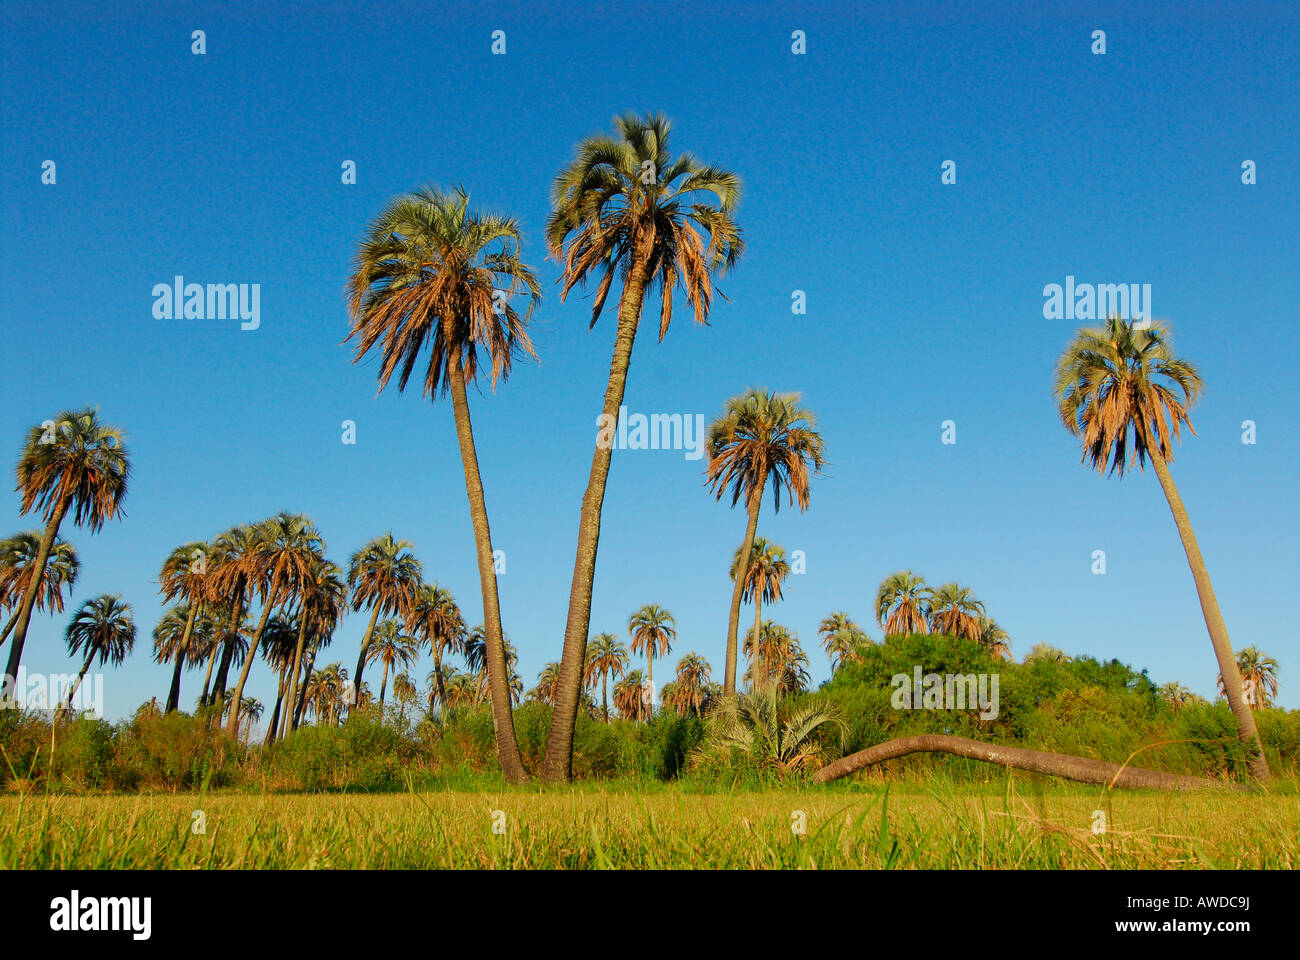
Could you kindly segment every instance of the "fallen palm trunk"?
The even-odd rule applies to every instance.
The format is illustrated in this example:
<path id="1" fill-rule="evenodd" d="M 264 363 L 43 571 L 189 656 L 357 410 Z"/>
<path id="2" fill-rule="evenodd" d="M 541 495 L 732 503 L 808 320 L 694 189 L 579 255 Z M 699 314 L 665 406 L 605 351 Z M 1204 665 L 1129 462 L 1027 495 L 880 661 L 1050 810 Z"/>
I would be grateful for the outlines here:
<path id="1" fill-rule="evenodd" d="M 940 752 L 996 764 L 1001 766 L 1051 775 L 1081 782 L 1132 788 L 1187 790 L 1221 787 L 1225 785 L 1204 778 L 1172 774 L 1087 758 L 1030 749 L 992 745 L 960 737 L 945 735 L 918 735 L 894 739 L 847 756 L 823 767 L 814 774 L 814 782 L 825 783 L 885 761 L 919 752 Z"/>

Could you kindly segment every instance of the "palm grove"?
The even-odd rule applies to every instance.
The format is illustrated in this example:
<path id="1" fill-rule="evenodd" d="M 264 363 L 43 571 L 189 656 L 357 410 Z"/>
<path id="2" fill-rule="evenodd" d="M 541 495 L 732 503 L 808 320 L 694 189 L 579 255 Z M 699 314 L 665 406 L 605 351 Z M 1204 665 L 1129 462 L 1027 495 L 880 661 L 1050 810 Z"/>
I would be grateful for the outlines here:
<path id="1" fill-rule="evenodd" d="M 479 467 L 467 388 L 483 379 L 495 389 L 513 373 L 515 361 L 537 356 L 527 329 L 542 296 L 536 273 L 524 260 L 519 222 L 474 208 L 466 191 L 425 189 L 395 198 L 365 230 L 346 292 L 354 362 L 376 356 L 378 388 L 407 389 L 413 374 L 429 401 L 450 400 L 474 536 L 482 605 L 474 628 L 449 591 L 427 578 L 411 544 L 387 532 L 364 544 L 341 567 L 327 558 L 325 540 L 308 516 L 286 512 L 177 546 L 159 568 L 160 590 L 170 606 L 153 632 L 154 657 L 172 667 L 165 710 L 179 710 L 183 670 L 195 667 L 203 677 L 198 707 L 235 735 L 264 709 L 243 693 L 259 659 L 278 678 L 265 741 L 286 737 L 308 717 L 327 725 L 366 708 L 374 697 L 363 675 L 378 670 L 380 710 L 390 688 L 405 703 L 415 694 L 409 671 L 422 649 L 433 657 L 427 695 L 430 714 L 485 700 L 491 707 L 497 759 L 507 783 L 530 779 L 516 740 L 512 708 L 523 692 L 500 612 L 487 497 Z M 656 691 L 653 664 L 669 654 L 678 636 L 671 612 L 653 603 L 631 613 L 627 626 L 631 654 L 643 658 L 646 671 L 630 670 L 629 649 L 612 633 L 590 634 L 603 503 L 613 460 L 613 445 L 597 439 L 580 512 L 567 615 L 558 660 L 547 665 L 530 696 L 552 706 L 549 731 L 537 776 L 548 782 L 571 779 L 575 723 L 581 708 L 608 721 L 611 698 L 620 717 L 644 720 L 656 707 L 715 717 L 721 740 L 808 685 L 807 657 L 793 632 L 762 615 L 781 600 L 789 566 L 782 549 L 758 534 L 763 504 L 810 509 L 813 482 L 826 462 L 823 436 L 797 393 L 751 388 L 730 399 L 708 430 L 705 482 L 710 493 L 744 513 L 743 537 L 729 557 L 732 588 L 719 682 L 700 653 L 682 655 L 674 678 Z M 680 294 L 697 325 L 708 322 L 718 277 L 738 262 L 745 248 L 736 218 L 741 186 L 737 175 L 669 150 L 669 122 L 661 116 L 616 118 L 614 133 L 586 138 L 554 180 L 546 252 L 561 265 L 560 298 L 594 284 L 593 330 L 616 292 L 612 359 L 600 413 L 615 419 L 623 402 L 636 338 L 648 296 L 657 298 L 658 340 L 666 336 Z M 1172 353 L 1167 327 L 1113 321 L 1078 332 L 1058 361 L 1054 388 L 1063 425 L 1081 442 L 1084 462 L 1105 474 L 1152 464 L 1186 553 L 1228 703 L 1257 782 L 1269 776 L 1242 676 L 1193 531 L 1170 470 L 1176 443 L 1203 386 L 1194 366 Z M 63 534 L 68 525 L 94 533 L 121 514 L 132 468 L 122 431 L 87 409 L 67 411 L 30 429 L 19 457 L 16 483 L 23 513 L 38 514 L 44 526 L 0 541 L 0 588 L 10 696 L 35 614 L 62 613 L 78 576 L 77 552 Z M 927 631 L 963 638 L 1009 658 L 1009 639 L 967 587 L 951 582 L 932 588 L 911 571 L 899 571 L 880 584 L 874 617 L 886 637 Z M 120 664 L 132 649 L 136 632 L 131 607 L 116 595 L 89 599 L 76 610 L 65 634 L 69 652 L 85 658 L 77 683 L 94 662 Z M 853 659 L 870 639 L 844 612 L 821 622 L 822 645 L 835 666 Z M 354 671 L 321 657 L 348 611 L 366 618 Z M 1252 650 L 1244 662 L 1257 690 L 1260 655 Z M 753 624 L 740 636 L 743 605 L 753 606 Z M 742 654 L 749 662 L 741 695 L 736 674 Z M 835 718 L 800 716 L 804 727 Z"/>

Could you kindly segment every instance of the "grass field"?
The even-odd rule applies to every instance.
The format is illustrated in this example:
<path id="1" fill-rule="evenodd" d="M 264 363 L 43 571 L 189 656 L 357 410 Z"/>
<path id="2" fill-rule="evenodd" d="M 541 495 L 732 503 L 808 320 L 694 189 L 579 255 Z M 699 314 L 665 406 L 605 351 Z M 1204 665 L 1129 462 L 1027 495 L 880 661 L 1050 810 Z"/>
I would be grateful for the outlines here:
<path id="1" fill-rule="evenodd" d="M 1009 781 L 1001 787 L 862 785 L 834 789 L 704 792 L 666 785 L 644 792 L 609 784 L 564 790 L 423 790 L 386 794 L 160 794 L 133 796 L 48 796 L 41 792 L 0 797 L 0 868 L 245 868 L 687 868 L 1084 868 L 1300 868 L 1300 798 L 1293 792 L 1269 796 L 1127 793 Z M 1105 832 L 1094 832 L 1099 810 L 1105 813 Z"/>

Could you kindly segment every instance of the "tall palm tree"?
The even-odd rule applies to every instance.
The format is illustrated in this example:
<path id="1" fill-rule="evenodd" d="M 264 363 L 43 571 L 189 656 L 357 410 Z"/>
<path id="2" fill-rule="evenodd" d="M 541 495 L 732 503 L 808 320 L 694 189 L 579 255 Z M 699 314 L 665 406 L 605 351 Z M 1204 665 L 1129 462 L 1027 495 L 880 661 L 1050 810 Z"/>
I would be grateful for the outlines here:
<path id="1" fill-rule="evenodd" d="M 547 663 L 539 674 L 538 682 L 532 692 L 532 696 L 540 703 L 553 706 L 559 667 L 558 662 L 553 661 Z"/>
<path id="2" fill-rule="evenodd" d="M 403 390 L 427 343 L 431 347 L 422 390 L 431 400 L 450 391 L 475 539 L 488 643 L 488 671 L 499 762 L 508 783 L 527 780 L 514 732 L 491 536 L 465 386 L 476 381 L 480 356 L 490 366 L 492 387 L 509 376 L 513 360 L 521 355 L 535 356 L 526 328 L 541 295 L 535 272 L 520 259 L 521 237 L 517 220 L 492 214 L 470 212 L 468 195 L 461 189 L 448 194 L 428 189 L 394 199 L 374 224 L 359 250 L 350 286 L 349 306 L 352 322 L 348 339 L 357 338 L 356 360 L 381 343 L 382 359 L 378 376 L 380 391 L 399 368 L 398 389 Z M 520 294 L 526 302 L 522 315 L 511 302 Z"/>
<path id="3" fill-rule="evenodd" d="M 358 612 L 369 607 L 371 611 L 370 621 L 363 636 L 354 681 L 359 689 L 376 623 L 380 616 L 408 616 L 415 603 L 421 582 L 421 567 L 413 552 L 413 545 L 406 540 L 397 540 L 388 532 L 366 544 L 352 555 L 349 562 L 348 583 L 352 591 L 351 609 Z"/>
<path id="4" fill-rule="evenodd" d="M 315 562 L 306 580 L 298 584 L 299 628 L 293 663 L 290 674 L 289 702 L 295 706 L 282 719 L 281 738 L 298 726 L 305 703 L 306 680 L 311 674 L 316 653 L 328 643 L 346 611 L 348 590 L 342 571 L 337 565 L 321 557 Z M 310 659 L 304 666 L 303 659 L 308 650 Z"/>
<path id="5" fill-rule="evenodd" d="M 188 615 L 179 637 L 174 637 L 175 645 L 168 648 L 172 650 L 173 674 L 164 713 L 171 713 L 179 708 L 182 669 L 189 658 L 190 642 L 196 619 L 207 601 L 210 588 L 207 573 L 209 546 L 200 540 L 181 545 L 171 552 L 164 562 L 159 576 L 160 590 L 166 603 L 177 603 L 177 609 L 183 606 Z M 155 642 L 159 636 L 155 630 Z"/>
<path id="6" fill-rule="evenodd" d="M 631 641 L 631 650 L 633 654 L 644 652 L 647 660 L 647 680 L 653 697 L 653 663 L 655 656 L 666 656 L 671 650 L 671 645 L 677 636 L 674 618 L 666 609 L 654 604 L 644 606 L 634 613 L 629 620 L 628 628 Z"/>
<path id="7" fill-rule="evenodd" d="M 260 523 L 257 547 L 245 558 L 249 582 L 255 585 L 262 597 L 263 607 L 260 621 L 251 639 L 250 653 L 245 659 L 233 693 L 234 702 L 241 705 L 244 687 L 261 640 L 261 636 L 272 611 L 289 600 L 297 587 L 308 580 L 325 549 L 324 542 L 311 520 L 304 515 L 282 512 Z M 229 722 L 229 733 L 237 736 L 239 719 L 233 710 Z"/>
<path id="8" fill-rule="evenodd" d="M 435 584 L 421 584 L 416 600 L 407 618 L 406 628 L 420 643 L 429 646 L 434 660 L 434 669 L 429 675 L 435 685 L 438 702 L 446 706 L 445 673 L 442 668 L 444 653 L 464 654 L 468 632 L 463 616 L 450 591 Z"/>
<path id="9" fill-rule="evenodd" d="M 1083 460 L 1099 472 L 1121 475 L 1136 462 L 1141 470 L 1149 458 L 1167 500 L 1186 553 L 1231 710 L 1237 720 L 1239 736 L 1251 752 L 1250 771 L 1256 782 L 1266 782 L 1270 775 L 1252 711 L 1245 702 L 1240 672 L 1232 650 L 1229 635 L 1190 521 L 1168 467 L 1183 424 L 1194 433 L 1188 412 L 1205 386 L 1193 364 L 1174 355 L 1167 325 L 1155 321 L 1144 328 L 1117 318 L 1096 329 L 1080 329 L 1057 363 L 1055 386 L 1059 415 L 1066 428 L 1083 443 Z"/>
<path id="10" fill-rule="evenodd" d="M 84 651 L 86 655 L 83 664 L 58 712 L 59 717 L 70 710 L 74 697 L 93 661 L 98 658 L 101 664 L 121 665 L 133 647 L 136 630 L 130 605 L 122 601 L 119 595 L 106 594 L 86 601 L 74 616 L 65 633 L 65 640 L 70 654 L 74 656 Z"/>
<path id="11" fill-rule="evenodd" d="M 753 601 L 755 608 L 754 630 L 758 630 L 762 622 L 762 607 L 764 602 L 774 603 L 781 599 L 783 584 L 790 571 L 790 566 L 784 555 L 784 548 L 756 535 L 751 548 L 748 565 L 743 573 L 744 581 L 741 598 L 742 603 Z M 734 582 L 740 572 L 742 553 L 738 548 L 731 565 L 730 575 Z M 761 676 L 767 675 L 760 671 Z"/>
<path id="12" fill-rule="evenodd" d="M 41 530 L 23 532 L 0 541 L 0 609 L 12 612 L 0 634 L 0 646 L 8 639 L 18 621 L 18 613 L 35 572 L 35 560 L 40 550 Z M 63 613 L 66 592 L 70 598 L 79 570 L 79 561 L 74 546 L 58 536 L 48 557 L 36 594 L 35 610 Z"/>
<path id="13" fill-rule="evenodd" d="M 844 663 L 859 659 L 859 648 L 864 644 L 870 642 L 869 638 L 856 622 L 845 612 L 834 612 L 820 622 L 818 632 L 822 640 L 822 645 L 831 661 L 833 671 Z"/>
<path id="14" fill-rule="evenodd" d="M 593 637 L 587 648 L 586 668 L 584 672 L 584 685 L 592 688 L 599 679 L 602 692 L 602 705 L 604 721 L 609 722 L 608 680 L 611 676 L 616 680 L 624 674 L 628 664 L 628 653 L 626 648 L 612 633 L 602 633 Z"/>
<path id="15" fill-rule="evenodd" d="M 414 663 L 418 655 L 418 640 L 408 633 L 404 633 L 398 620 L 390 618 L 380 621 L 376 626 L 367 655 L 367 663 L 377 661 L 383 664 L 379 705 L 381 718 L 387 690 L 387 680 L 390 669 L 394 667 L 408 668 Z"/>
<path id="16" fill-rule="evenodd" d="M 659 335 L 661 342 L 671 322 L 674 295 L 680 286 L 698 324 L 707 323 L 714 293 L 712 276 L 734 265 L 744 247 L 733 216 L 740 197 L 740 181 L 732 172 L 700 164 L 688 153 L 674 157 L 669 150 L 670 123 L 661 115 L 641 117 L 629 114 L 615 119 L 615 136 L 589 136 L 578 145 L 575 159 L 557 175 L 552 190 L 553 209 L 545 229 L 549 254 L 563 264 L 561 301 L 576 287 L 598 278 L 591 322 L 593 327 L 602 312 L 616 275 L 621 279 L 614 347 L 600 424 L 616 424 L 625 393 L 630 360 L 646 294 L 657 284 L 660 290 Z M 603 502 L 613 448 L 598 435 L 580 514 L 577 548 L 567 614 L 559 686 L 542 769 L 543 780 L 569 780 L 571 772 L 573 734 L 580 702 Z"/>
<path id="17" fill-rule="evenodd" d="M 930 632 L 943 634 L 978 642 L 981 635 L 980 618 L 985 616 L 984 604 L 976 598 L 971 590 L 954 582 L 948 582 L 935 589 L 930 596 Z"/>
<path id="18" fill-rule="evenodd" d="M 797 504 L 802 512 L 809 507 L 810 477 L 819 474 L 825 462 L 823 440 L 815 428 L 815 415 L 799 406 L 799 393 L 780 394 L 752 388 L 744 394 L 728 400 L 723 415 L 709 427 L 707 481 L 718 501 L 730 489 L 733 507 L 744 499 L 748 517 L 745 535 L 738 554 L 749 557 L 754 544 L 759 513 L 765 489 L 770 483 L 775 511 L 779 511 L 783 488 L 791 505 Z M 746 580 L 736 577 L 730 607 L 724 679 L 724 697 L 735 696 L 739 612 Z"/>
<path id="19" fill-rule="evenodd" d="M 180 602 L 166 611 L 153 630 L 153 659 L 158 664 L 173 664 L 173 679 L 171 687 L 179 697 L 179 683 L 176 679 L 180 671 L 193 662 L 192 656 L 198 651 L 190 646 L 194 633 L 195 617 L 189 603 Z M 172 696 L 169 691 L 169 703 Z"/>
<path id="20" fill-rule="evenodd" d="M 1253 646 L 1248 646 L 1238 652 L 1236 660 L 1244 684 L 1249 684 L 1254 696 L 1249 698 L 1248 705 L 1252 709 L 1272 706 L 1278 690 L 1278 665 L 1275 659 L 1263 653 Z M 1218 679 L 1218 689 L 1222 694 L 1226 688 L 1221 674 Z"/>
<path id="21" fill-rule="evenodd" d="M 248 610 L 251 588 L 248 576 L 250 563 L 260 541 L 260 532 L 255 524 L 240 524 L 225 531 L 212 541 L 208 567 L 210 601 L 222 605 L 227 615 L 226 625 L 220 632 L 222 647 L 214 682 L 206 702 L 213 705 L 221 704 L 224 712 L 228 675 L 243 633 L 242 628 Z"/>
<path id="22" fill-rule="evenodd" d="M 16 679 L 33 610 L 45 580 L 45 570 L 65 516 L 71 511 L 74 524 L 96 533 L 107 520 L 120 517 L 130 475 L 130 461 L 121 430 L 100 421 L 97 410 L 88 408 L 60 413 L 56 419 L 30 429 L 17 466 L 17 487 L 21 497 L 21 514 L 38 510 L 46 522 L 32 566 L 32 575 L 20 604 L 2 687 L 10 690 Z"/>
<path id="23" fill-rule="evenodd" d="M 878 623 L 886 637 L 928 632 L 931 592 L 923 578 L 909 570 L 903 570 L 886 577 L 878 589 L 876 606 Z"/>
<path id="24" fill-rule="evenodd" d="M 1009 661 L 1013 659 L 1010 647 L 1011 639 L 1009 634 L 993 618 L 981 614 L 978 618 L 978 641 L 980 645 L 1000 659 Z"/>
<path id="25" fill-rule="evenodd" d="M 698 717 L 702 715 L 704 705 L 707 699 L 711 675 L 711 667 L 705 659 L 696 653 L 692 652 L 681 657 L 678 662 L 674 683 L 675 687 L 672 703 L 679 716 L 685 716 L 692 712 Z M 665 701 L 669 697 L 665 690 Z"/>

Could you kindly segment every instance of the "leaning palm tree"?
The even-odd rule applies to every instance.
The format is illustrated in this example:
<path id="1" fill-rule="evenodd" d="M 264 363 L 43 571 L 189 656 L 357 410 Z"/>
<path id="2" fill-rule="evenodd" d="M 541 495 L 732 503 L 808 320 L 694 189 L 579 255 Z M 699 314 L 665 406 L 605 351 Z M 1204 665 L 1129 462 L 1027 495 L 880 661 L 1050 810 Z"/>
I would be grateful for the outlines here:
<path id="1" fill-rule="evenodd" d="M 362 639 L 354 681 L 359 688 L 377 622 L 380 616 L 408 616 L 415 603 L 421 582 L 421 567 L 413 552 L 413 545 L 407 541 L 395 539 L 389 532 L 366 544 L 352 555 L 349 562 L 348 583 L 352 591 L 351 608 L 358 612 L 368 607 L 372 610 L 370 620 Z"/>
<path id="2" fill-rule="evenodd" d="M 930 617 L 929 632 L 944 634 L 976 642 L 980 641 L 980 618 L 985 616 L 984 604 L 976 598 L 971 590 L 954 582 L 948 582 L 933 590 L 929 597 Z"/>
<path id="3" fill-rule="evenodd" d="M 65 517 L 70 511 L 75 525 L 97 532 L 107 520 L 120 516 L 130 474 L 130 462 L 120 429 L 102 423 L 95 409 L 62 412 L 56 419 L 31 428 L 17 465 L 17 487 L 21 497 L 21 513 L 39 510 L 46 522 L 32 566 L 32 574 L 21 600 L 4 678 L 0 685 L 9 690 L 15 681 L 36 600 L 45 582 L 45 569 Z"/>
<path id="4" fill-rule="evenodd" d="M 427 189 L 394 199 L 375 222 L 358 253 L 349 287 L 350 339 L 357 338 L 356 361 L 378 345 L 382 356 L 378 377 L 380 391 L 398 371 L 398 389 L 403 391 L 427 344 L 430 350 L 422 390 L 431 399 L 450 391 L 475 540 L 488 643 L 488 671 L 499 762 L 508 783 L 527 780 L 515 738 L 491 536 L 466 391 L 467 384 L 476 382 L 480 357 L 490 367 L 491 386 L 507 379 L 516 356 L 535 356 L 526 328 L 541 295 L 535 272 L 520 259 L 520 227 L 515 219 L 470 211 L 468 194 L 459 189 L 449 194 Z M 521 294 L 526 302 L 521 314 L 511 302 Z"/>
<path id="5" fill-rule="evenodd" d="M 855 621 L 845 612 L 835 612 L 822 620 L 817 631 L 822 639 L 822 645 L 831 661 L 833 672 L 846 662 L 860 660 L 859 650 L 862 645 L 870 642 L 868 637 Z"/>
<path id="6" fill-rule="evenodd" d="M 41 530 L 23 532 L 0 541 L 0 609 L 11 612 L 0 635 L 0 646 L 8 639 L 16 624 L 23 599 L 35 573 L 35 560 L 41 550 Z M 79 562 L 75 547 L 58 536 L 48 557 L 36 594 L 35 610 L 63 613 L 66 593 L 70 596 L 79 571 Z"/>
<path id="7" fill-rule="evenodd" d="M 762 607 L 764 602 L 773 603 L 781 600 L 783 584 L 790 571 L 790 563 L 785 559 L 784 548 L 756 535 L 749 554 L 749 561 L 743 573 L 740 571 L 742 552 L 738 549 L 731 564 L 730 575 L 733 581 L 741 574 L 745 580 L 741 597 L 742 603 L 753 601 L 755 608 L 754 631 L 758 630 L 762 622 Z"/>
<path id="8" fill-rule="evenodd" d="M 1271 707 L 1277 694 L 1278 684 L 1277 678 L 1278 666 L 1276 659 L 1260 652 L 1255 646 L 1247 646 L 1237 653 L 1237 664 L 1245 686 L 1252 692 L 1247 699 L 1251 709 Z M 1222 674 L 1218 679 L 1218 690 L 1223 693 L 1225 686 Z"/>
<path id="9" fill-rule="evenodd" d="M 575 288 L 597 280 L 591 323 L 593 327 L 602 312 L 616 276 L 621 279 L 614 348 L 596 444 L 580 514 L 577 548 L 568 606 L 559 686 L 542 771 L 544 780 L 568 780 L 571 774 L 572 742 L 581 693 L 603 502 L 613 451 L 607 428 L 617 420 L 624 397 L 631 356 L 647 291 L 659 285 L 659 338 L 661 342 L 671 322 L 674 296 L 680 286 L 698 324 L 707 323 L 714 293 L 712 275 L 733 266 L 744 247 L 733 217 L 740 195 L 740 180 L 727 170 L 699 164 L 689 153 L 674 157 L 669 150 L 670 123 L 662 116 L 625 116 L 615 119 L 616 135 L 591 136 L 578 145 L 576 158 L 557 175 L 552 190 L 553 209 L 545 229 L 549 254 L 563 264 L 561 300 Z"/>
<path id="10" fill-rule="evenodd" d="M 823 440 L 815 428 L 815 415 L 798 405 L 800 397 L 797 393 L 780 394 L 753 388 L 727 402 L 723 415 L 709 427 L 707 481 L 718 500 L 730 489 L 733 507 L 744 499 L 748 518 L 745 536 L 738 552 L 741 557 L 751 555 L 764 491 L 770 482 L 775 510 L 779 511 L 783 488 L 791 505 L 797 504 L 801 512 L 809 507 L 810 478 L 819 473 L 825 462 Z M 724 679 L 724 696 L 735 695 L 739 611 L 745 589 L 746 578 L 736 578 L 730 605 Z"/>
<path id="11" fill-rule="evenodd" d="M 245 659 L 233 693 L 233 702 L 241 705 L 244 688 L 267 622 L 273 609 L 288 602 L 299 585 L 308 580 L 324 552 L 324 542 L 311 520 L 304 515 L 282 512 L 259 524 L 259 541 L 254 551 L 247 557 L 248 579 L 261 592 L 263 607 L 260 621 L 251 640 L 250 654 Z M 237 736 L 239 719 L 233 710 L 229 722 L 229 733 Z"/>
<path id="12" fill-rule="evenodd" d="M 612 676 L 616 680 L 624 674 L 628 664 L 628 653 L 626 648 L 612 633 L 602 633 L 593 637 L 587 647 L 584 685 L 590 688 L 599 680 L 602 692 L 602 706 L 604 721 L 609 723 L 608 679 Z"/>
<path id="13" fill-rule="evenodd" d="M 909 570 L 904 570 L 893 574 L 883 580 L 878 590 L 876 606 L 878 623 L 886 637 L 928 632 L 931 591 L 922 577 Z"/>
<path id="14" fill-rule="evenodd" d="M 379 662 L 383 664 L 379 704 L 381 719 L 386 696 L 388 674 L 393 667 L 407 668 L 414 663 L 418 655 L 418 640 L 408 633 L 404 633 L 401 624 L 395 619 L 389 618 L 379 622 L 374 630 L 371 644 L 367 653 L 367 662 Z"/>
<path id="15" fill-rule="evenodd" d="M 1244 697 L 1240 672 L 1232 650 L 1230 638 L 1190 521 L 1168 467 L 1183 424 L 1194 434 L 1188 412 L 1205 386 L 1193 364 L 1174 355 L 1167 325 L 1157 322 L 1144 327 L 1115 317 L 1100 328 L 1080 330 L 1058 361 L 1054 388 L 1063 425 L 1083 442 L 1083 460 L 1102 474 L 1108 472 L 1121 475 L 1136 462 L 1140 470 L 1149 458 L 1170 508 L 1188 560 L 1229 703 L 1237 722 L 1239 736 L 1251 752 L 1250 771 L 1257 783 L 1268 781 L 1270 773 L 1253 715 Z"/>
<path id="16" fill-rule="evenodd" d="M 207 601 L 210 588 L 207 572 L 209 546 L 199 540 L 176 548 L 165 560 L 159 576 L 160 590 L 166 603 L 177 603 L 177 609 L 185 607 L 187 618 L 179 637 L 174 637 L 173 673 L 165 708 L 165 714 L 179 709 L 181 672 L 189 656 L 189 647 L 196 619 Z"/>
<path id="17" fill-rule="evenodd" d="M 85 660 L 56 716 L 56 720 L 70 709 L 76 693 L 93 661 L 98 658 L 101 664 L 120 665 L 133 648 L 136 630 L 130 605 L 122 601 L 120 596 L 106 594 L 86 601 L 74 616 L 65 633 L 65 638 L 69 653 L 74 656 L 85 651 Z"/>
<path id="18" fill-rule="evenodd" d="M 428 646 L 433 654 L 434 669 L 429 675 L 436 688 L 437 701 L 445 705 L 447 701 L 443 657 L 447 652 L 461 654 L 465 651 L 467 632 L 463 616 L 450 591 L 435 584 L 422 584 L 417 594 L 416 600 L 406 619 L 406 628 L 420 643 Z"/>
<path id="19" fill-rule="evenodd" d="M 631 653 L 644 653 L 647 659 L 647 681 L 653 697 L 653 663 L 655 656 L 666 656 L 671 650 L 671 645 L 677 636 L 674 618 L 666 609 L 654 604 L 644 606 L 634 613 L 629 620 L 628 628 L 631 641 Z"/>

